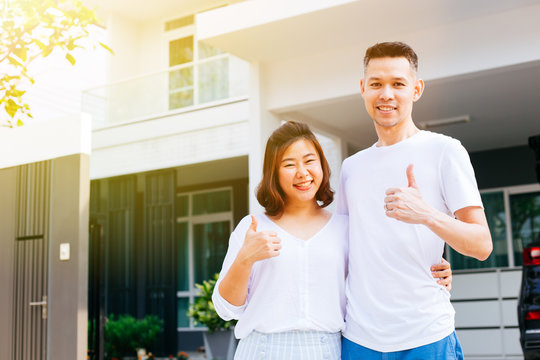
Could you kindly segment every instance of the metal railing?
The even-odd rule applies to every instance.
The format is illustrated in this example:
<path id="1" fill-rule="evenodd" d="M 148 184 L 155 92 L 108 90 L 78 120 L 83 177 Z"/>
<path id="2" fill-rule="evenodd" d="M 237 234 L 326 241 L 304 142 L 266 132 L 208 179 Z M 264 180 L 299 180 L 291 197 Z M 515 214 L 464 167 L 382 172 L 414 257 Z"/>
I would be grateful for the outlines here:
<path id="1" fill-rule="evenodd" d="M 162 116 L 195 108 L 202 105 L 225 102 L 229 99 L 236 99 L 247 95 L 249 70 L 246 62 L 228 54 L 222 54 L 213 57 L 172 67 L 166 70 L 144 75 L 86 90 L 82 95 L 82 111 L 91 114 L 94 128 L 104 127 Z"/>

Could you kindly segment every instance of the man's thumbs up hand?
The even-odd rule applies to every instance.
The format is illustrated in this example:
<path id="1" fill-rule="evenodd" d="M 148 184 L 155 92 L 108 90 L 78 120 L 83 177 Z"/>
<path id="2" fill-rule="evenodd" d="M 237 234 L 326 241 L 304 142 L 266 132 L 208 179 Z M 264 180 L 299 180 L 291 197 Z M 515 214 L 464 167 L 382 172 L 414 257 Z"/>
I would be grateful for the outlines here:
<path id="1" fill-rule="evenodd" d="M 418 190 L 418 186 L 417 186 L 415 178 L 413 173 L 413 169 L 414 165 L 412 164 L 410 164 L 407 168 L 406 173 L 408 181 L 408 187 L 410 187 L 414 188 Z"/>
<path id="2" fill-rule="evenodd" d="M 413 164 L 411 164 L 407 167 L 406 174 L 409 185 L 405 188 L 389 188 L 386 192 L 386 196 L 384 199 L 384 206 L 387 216 L 405 222 L 415 224 L 425 223 L 425 220 L 429 218 L 432 208 L 423 200 L 413 172 Z"/>

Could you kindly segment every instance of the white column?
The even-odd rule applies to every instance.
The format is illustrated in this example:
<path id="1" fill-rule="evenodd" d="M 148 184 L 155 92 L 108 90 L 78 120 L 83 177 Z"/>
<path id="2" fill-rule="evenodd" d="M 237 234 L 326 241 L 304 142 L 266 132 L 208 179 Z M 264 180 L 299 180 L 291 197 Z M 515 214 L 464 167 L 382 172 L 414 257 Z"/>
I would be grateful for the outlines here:
<path id="1" fill-rule="evenodd" d="M 267 139 L 271 134 L 280 124 L 280 119 L 267 110 L 265 99 L 266 95 L 265 76 L 265 68 L 263 64 L 257 63 L 250 63 L 250 83 L 249 92 L 250 114 L 249 123 L 250 129 L 249 152 L 249 209 L 250 213 L 254 213 L 264 211 L 256 200 L 255 191 L 262 177 L 262 173 L 264 154 Z"/>

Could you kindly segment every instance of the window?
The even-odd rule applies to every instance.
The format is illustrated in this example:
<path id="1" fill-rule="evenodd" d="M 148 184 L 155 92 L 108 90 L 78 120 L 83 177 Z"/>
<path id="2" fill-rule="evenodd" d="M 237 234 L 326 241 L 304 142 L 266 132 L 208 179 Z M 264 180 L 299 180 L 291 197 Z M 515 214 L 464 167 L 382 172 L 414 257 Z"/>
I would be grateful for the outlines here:
<path id="1" fill-rule="evenodd" d="M 223 188 L 197 192 L 177 194 L 175 204 L 177 217 L 176 222 L 176 245 L 177 252 L 176 256 L 177 276 L 177 329 L 184 330 L 188 328 L 195 328 L 186 314 L 189 306 L 197 295 L 195 284 L 211 278 L 215 273 L 220 271 L 228 246 L 229 237 L 232 230 L 233 217 L 232 200 L 232 188 Z"/>
<path id="2" fill-rule="evenodd" d="M 167 36 L 171 39 L 168 41 L 169 67 L 169 110 L 172 110 L 222 99 L 229 97 L 229 56 L 217 48 L 197 40 L 193 23 L 188 23 L 184 26 L 179 26 L 173 31 L 168 32 Z"/>
<path id="3" fill-rule="evenodd" d="M 483 262 L 467 256 L 463 256 L 447 246 L 447 256 L 452 265 L 453 270 L 522 266 L 522 249 L 540 236 L 540 185 L 536 185 L 509 187 L 494 191 L 486 191 L 481 193 L 483 203 L 493 242 L 493 251 L 489 258 Z"/>
<path id="4" fill-rule="evenodd" d="M 536 192 L 532 193 L 510 195 L 510 202 L 512 226 L 512 235 L 514 251 L 514 260 L 516 265 L 522 265 L 522 254 L 523 248 L 538 238 L 540 231 L 540 192 Z"/>
<path id="5" fill-rule="evenodd" d="M 448 246 L 448 259 L 451 263 L 454 270 L 463 269 L 491 268 L 496 267 L 503 267 L 508 266 L 508 253 L 506 235 L 506 217 L 504 203 L 504 194 L 501 190 L 497 192 L 487 192 L 481 194 L 486 216 L 491 233 L 493 242 L 493 251 L 489 258 L 484 261 L 479 261 L 471 257 L 461 255 Z"/>

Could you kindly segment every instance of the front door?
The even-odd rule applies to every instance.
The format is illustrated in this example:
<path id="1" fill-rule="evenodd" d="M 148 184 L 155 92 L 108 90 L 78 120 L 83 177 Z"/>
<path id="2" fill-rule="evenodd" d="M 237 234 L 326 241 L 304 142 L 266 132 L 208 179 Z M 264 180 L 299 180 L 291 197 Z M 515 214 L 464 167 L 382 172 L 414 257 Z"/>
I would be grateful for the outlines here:
<path id="1" fill-rule="evenodd" d="M 47 302 L 48 270 L 49 253 L 48 249 L 49 237 L 50 168 L 50 161 L 36 163 L 20 166 L 18 171 L 17 206 L 17 223 L 15 243 L 14 279 L 13 348 L 14 360 L 45 360 L 47 356 Z"/>

